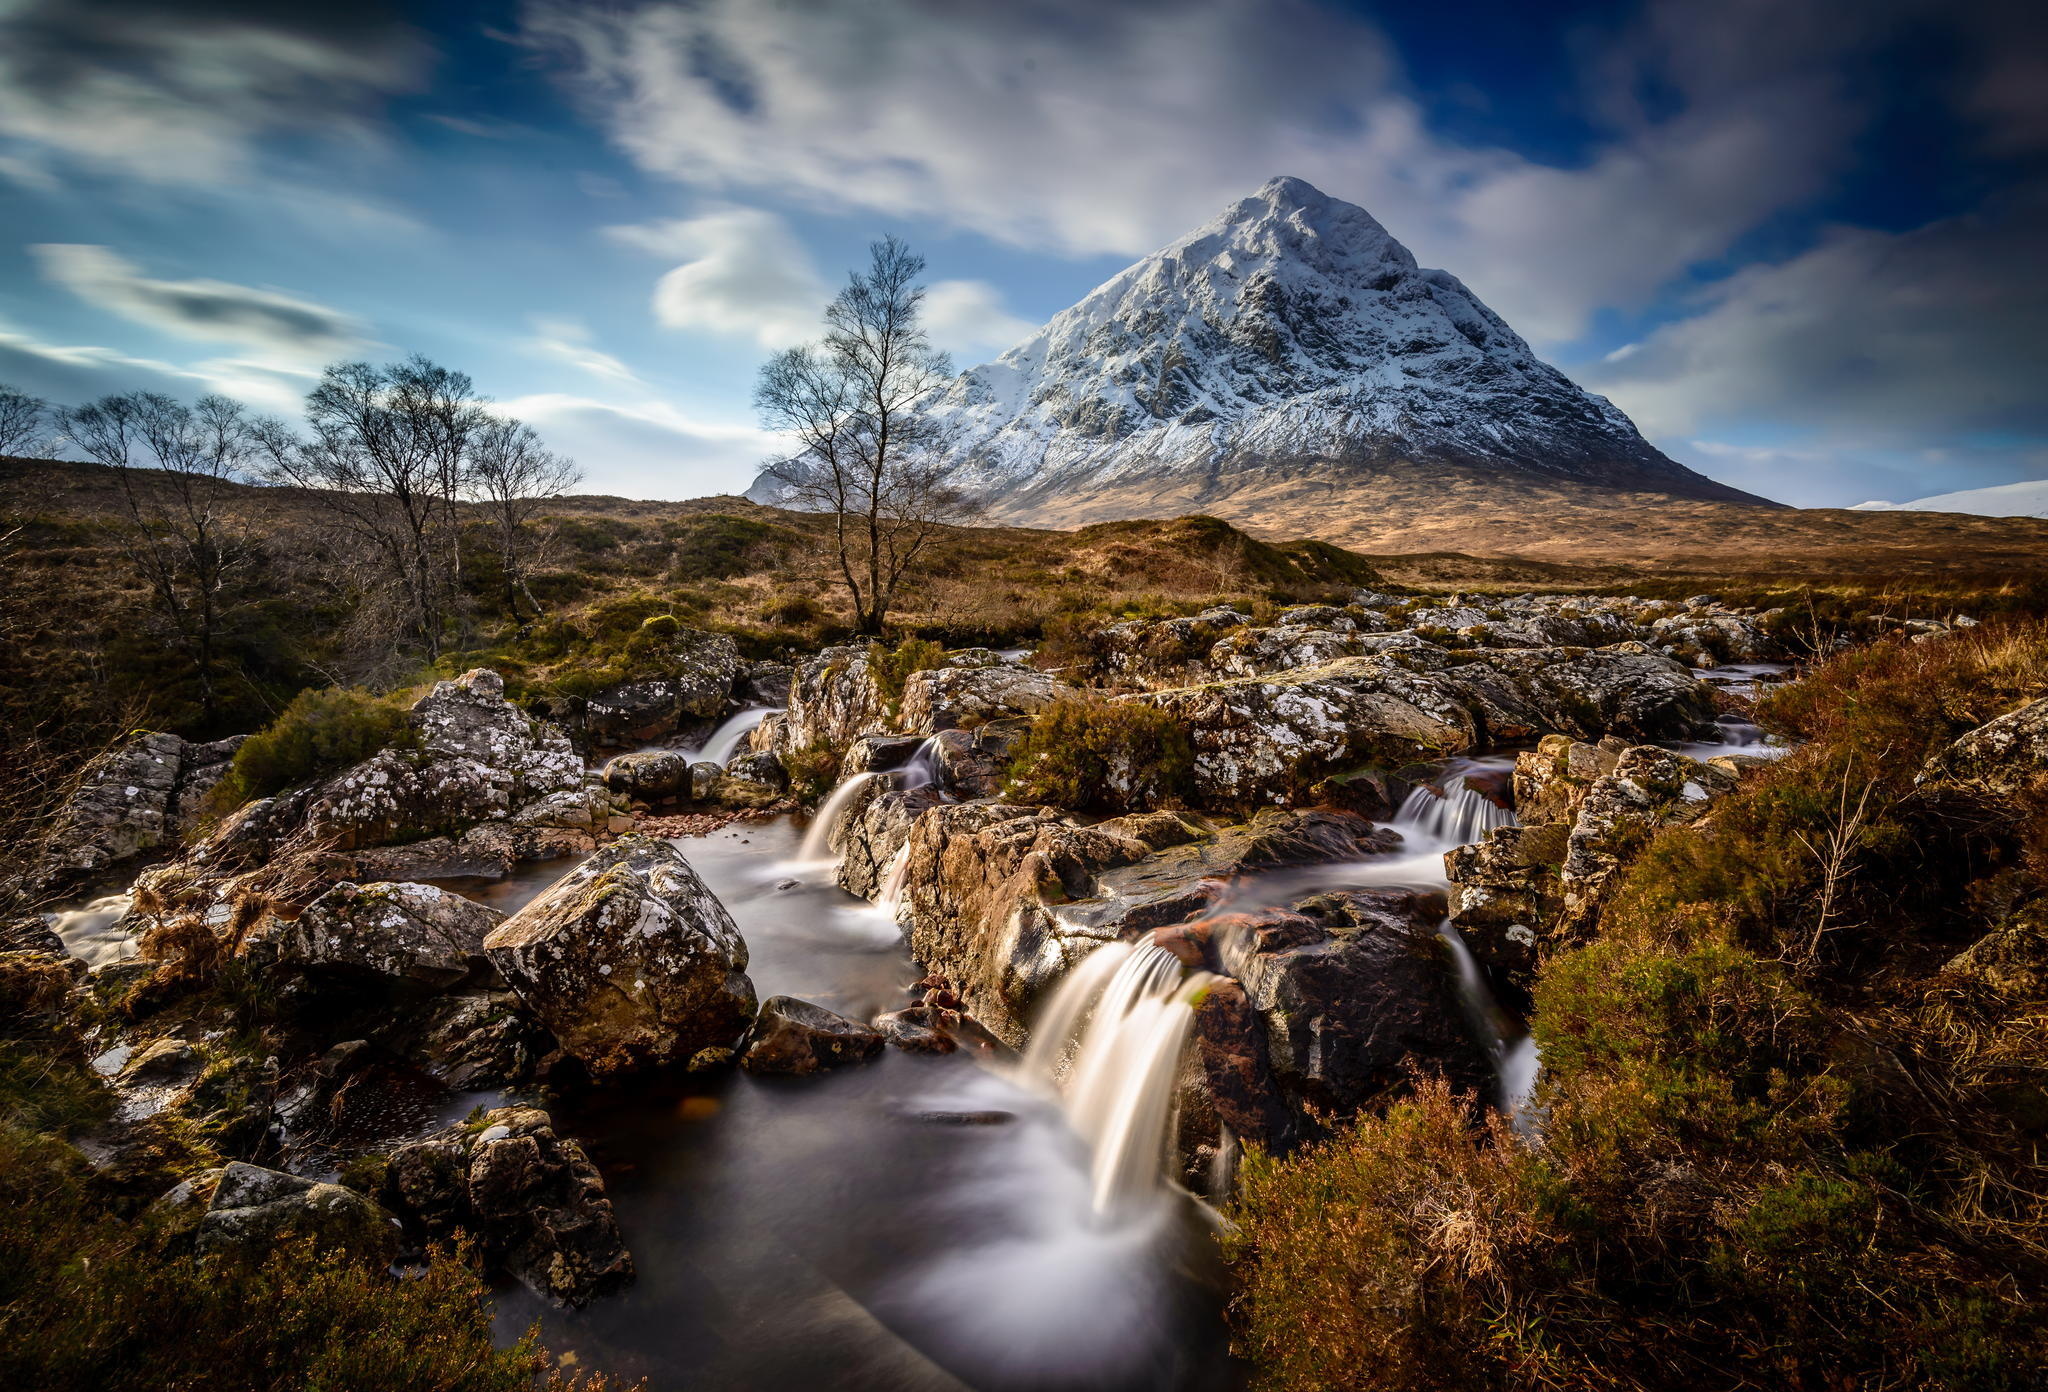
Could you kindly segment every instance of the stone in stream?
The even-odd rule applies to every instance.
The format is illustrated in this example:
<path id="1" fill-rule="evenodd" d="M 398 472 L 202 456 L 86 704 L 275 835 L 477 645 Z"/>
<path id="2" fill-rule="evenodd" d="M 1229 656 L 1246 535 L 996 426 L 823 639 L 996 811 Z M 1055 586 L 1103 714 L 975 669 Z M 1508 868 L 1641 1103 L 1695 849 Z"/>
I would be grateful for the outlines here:
<path id="1" fill-rule="evenodd" d="M 419 883 L 342 883 L 327 890 L 278 936 L 278 960 L 283 964 L 330 970 L 355 971 L 432 990 L 454 987 L 485 969 L 482 944 L 504 915 L 450 891 Z"/>
<path id="2" fill-rule="evenodd" d="M 602 775 L 605 785 L 613 792 L 645 802 L 654 802 L 686 792 L 690 783 L 691 767 L 686 753 L 671 749 L 618 755 L 604 765 Z"/>
<path id="3" fill-rule="evenodd" d="M 397 1256 L 400 1232 L 392 1217 L 374 1203 L 348 1188 L 235 1161 L 218 1173 L 210 1202 L 197 1227 L 197 1245 L 201 1251 L 239 1254 L 259 1258 L 287 1239 L 310 1239 L 318 1248 L 346 1250 L 375 1266 L 388 1266 Z"/>
<path id="4" fill-rule="evenodd" d="M 812 1003 L 788 996 L 775 996 L 763 1003 L 741 1057 L 741 1067 L 756 1073 L 810 1074 L 838 1065 L 865 1062 L 881 1050 L 885 1041 L 882 1032 Z"/>
<path id="5" fill-rule="evenodd" d="M 494 1110 L 469 1123 L 393 1150 L 381 1186 L 387 1202 L 431 1239 L 443 1240 L 459 1231 L 473 1235 L 489 1259 L 557 1303 L 578 1306 L 629 1281 L 635 1272 L 599 1171 L 576 1141 L 557 1134 L 546 1111 L 517 1106 Z"/>
<path id="6" fill-rule="evenodd" d="M 566 1051 L 599 1076 L 638 1068 L 687 1062 L 701 1055 L 731 1050 L 755 1015 L 755 992 L 746 972 L 747 946 L 726 910 L 674 846 L 649 836 L 632 834 L 600 850 L 495 929 L 484 943 L 485 954 Z"/>

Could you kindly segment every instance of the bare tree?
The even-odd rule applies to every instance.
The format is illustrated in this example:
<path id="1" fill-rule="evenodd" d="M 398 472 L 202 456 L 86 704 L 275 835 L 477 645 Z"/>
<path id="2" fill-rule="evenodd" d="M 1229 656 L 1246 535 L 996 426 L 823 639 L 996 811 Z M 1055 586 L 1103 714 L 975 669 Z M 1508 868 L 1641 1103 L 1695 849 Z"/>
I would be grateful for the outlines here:
<path id="1" fill-rule="evenodd" d="M 502 570 L 506 612 L 518 622 L 522 598 L 535 618 L 542 611 L 529 586 L 530 573 L 544 554 L 553 529 L 543 531 L 537 526 L 542 505 L 565 494 L 581 480 L 581 473 L 572 460 L 547 450 L 532 428 L 514 420 L 493 415 L 474 432 L 470 444 L 471 457 L 467 473 L 469 495 L 479 503 L 489 522 Z"/>
<path id="2" fill-rule="evenodd" d="M 472 441 L 490 417 L 470 378 L 417 355 L 391 367 L 353 361 L 331 365 L 308 396 L 305 410 L 313 434 L 303 439 L 277 420 L 262 423 L 258 431 L 273 481 L 300 486 L 376 558 L 379 579 L 397 591 L 412 635 L 432 660 L 441 654 L 459 572 L 454 507 L 467 486 Z"/>
<path id="3" fill-rule="evenodd" d="M 114 470 L 133 529 L 123 535 L 127 552 L 150 587 L 156 605 L 194 664 L 200 688 L 202 718 L 210 723 L 218 709 L 217 650 L 225 626 L 227 597 L 235 575 L 253 561 L 257 548 L 231 507 L 233 487 L 245 477 L 257 447 L 250 420 L 240 403 L 212 394 L 189 407 L 163 394 L 140 392 L 107 397 L 79 408 L 54 413 L 61 436 L 92 459 Z"/>
<path id="4" fill-rule="evenodd" d="M 46 402 L 6 384 L 0 384 L 0 456 L 20 456 L 41 446 L 45 440 Z"/>
<path id="5" fill-rule="evenodd" d="M 779 352 L 762 367 L 754 400 L 765 424 L 794 438 L 795 453 L 769 464 L 764 472 L 781 485 L 784 500 L 796 508 L 832 514 L 838 566 L 860 633 L 880 634 L 902 583 L 931 539 L 946 525 L 967 519 L 972 510 L 958 492 L 946 484 L 939 429 L 921 409 L 952 375 L 948 357 L 933 347 L 919 322 L 925 292 L 917 282 L 926 263 L 897 238 L 872 243 L 870 268 L 853 274 L 826 312 L 826 335 L 820 343 Z"/>

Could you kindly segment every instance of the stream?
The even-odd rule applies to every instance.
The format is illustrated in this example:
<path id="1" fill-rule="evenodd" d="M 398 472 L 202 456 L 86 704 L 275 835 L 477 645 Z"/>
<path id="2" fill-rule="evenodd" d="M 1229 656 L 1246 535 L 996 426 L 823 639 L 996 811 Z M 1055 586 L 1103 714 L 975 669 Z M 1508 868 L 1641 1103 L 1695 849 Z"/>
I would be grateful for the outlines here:
<path id="1" fill-rule="evenodd" d="M 581 1311 L 556 1310 L 520 1286 L 500 1290 L 497 1317 L 507 1338 L 539 1320 L 548 1346 L 627 1382 L 645 1376 L 654 1388 L 729 1389 L 1205 1389 L 1231 1383 L 1220 1305 L 1222 1286 L 1207 1209 L 1179 1191 L 1156 1186 L 1099 1212 L 1090 1152 L 1056 1098 L 1025 1083 L 1013 1067 L 888 1050 L 872 1064 L 805 1078 L 723 1076 L 628 1085 L 555 1107 L 557 1126 L 581 1139 L 601 1168 L 640 1273 L 634 1285 Z M 902 1005 L 917 974 L 888 915 L 829 885 L 829 868 L 799 860 L 800 833 L 791 819 L 737 825 L 675 843 L 731 912 L 748 941 L 759 996 L 794 994 L 862 1019 Z M 512 879 L 469 891 L 507 911 L 541 891 L 567 866 L 534 865 Z"/>

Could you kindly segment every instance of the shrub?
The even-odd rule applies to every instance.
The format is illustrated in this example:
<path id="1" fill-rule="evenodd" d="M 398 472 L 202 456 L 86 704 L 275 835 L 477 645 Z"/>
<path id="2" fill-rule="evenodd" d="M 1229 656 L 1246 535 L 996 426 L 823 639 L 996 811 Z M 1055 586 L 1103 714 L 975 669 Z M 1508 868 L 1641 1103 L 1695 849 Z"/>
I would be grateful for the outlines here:
<path id="1" fill-rule="evenodd" d="M 1144 703 L 1074 699 L 1057 703 L 1037 716 L 1016 748 L 1009 769 L 1007 796 L 1067 808 L 1120 812 L 1183 804 L 1193 795 L 1194 750 L 1186 731 L 1171 714 Z"/>
<path id="2" fill-rule="evenodd" d="M 324 688 L 301 691 L 270 726 L 250 736 L 237 748 L 230 771 L 217 788 L 214 806 L 223 811 L 354 765 L 399 739 L 406 726 L 406 710 L 397 700 L 358 689 Z"/>
<path id="3" fill-rule="evenodd" d="M 893 650 L 874 643 L 868 650 L 868 670 L 892 715 L 900 704 L 908 678 L 916 672 L 936 668 L 943 664 L 945 653 L 941 644 L 913 636 L 905 637 Z"/>

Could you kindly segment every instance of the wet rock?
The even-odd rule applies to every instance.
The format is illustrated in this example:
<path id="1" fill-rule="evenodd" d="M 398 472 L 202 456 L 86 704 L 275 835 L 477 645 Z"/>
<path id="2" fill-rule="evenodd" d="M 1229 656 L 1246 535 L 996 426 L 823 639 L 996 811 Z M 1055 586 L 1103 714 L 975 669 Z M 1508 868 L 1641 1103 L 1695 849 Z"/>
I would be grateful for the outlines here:
<path id="1" fill-rule="evenodd" d="M 1557 877 L 1567 850 L 1570 826 L 1564 822 L 1496 828 L 1481 842 L 1457 848 L 1446 855 L 1452 920 L 1476 957 L 1499 979 L 1527 987 L 1537 966 L 1539 934 L 1546 934 L 1565 908 Z"/>
<path id="2" fill-rule="evenodd" d="M 1396 840 L 1359 817 L 1339 812 L 1267 809 L 1248 822 L 1221 825 L 1172 813 L 1137 814 L 1082 827 L 1046 809 L 980 803 L 935 805 L 916 818 L 909 839 L 904 916 L 913 953 L 922 964 L 956 985 L 963 1003 L 993 1036 L 1014 1048 L 1025 1042 L 1023 1020 L 1039 994 L 1100 943 L 1193 917 L 1220 900 L 1234 876 L 1283 866 L 1353 859 L 1390 848 Z"/>
<path id="3" fill-rule="evenodd" d="M 921 1005 L 877 1016 L 873 1026 L 889 1046 L 911 1053 L 934 1054 L 950 1054 L 960 1047 L 955 1035 L 960 1020 L 957 1012 Z"/>
<path id="4" fill-rule="evenodd" d="M 0 924 L 0 952 L 23 952 L 62 956 L 67 953 L 64 941 L 51 926 L 49 921 L 39 915 L 28 914 Z"/>
<path id="5" fill-rule="evenodd" d="M 737 689 L 740 700 L 751 706 L 784 707 L 787 703 L 794 677 L 794 669 L 789 663 L 769 660 L 744 663 Z"/>
<path id="6" fill-rule="evenodd" d="M 393 1151 L 384 1188 L 392 1207 L 435 1239 L 463 1230 L 474 1236 L 488 1259 L 556 1302 L 577 1307 L 630 1281 L 634 1270 L 600 1174 L 578 1143 L 555 1133 L 548 1113 L 524 1106 L 493 1110 L 476 1121 Z"/>
<path id="7" fill-rule="evenodd" d="M 741 1058 L 741 1066 L 754 1073 L 810 1074 L 830 1067 L 867 1061 L 881 1050 L 885 1041 L 882 1032 L 809 1002 L 786 996 L 775 996 L 763 1003 Z"/>
<path id="8" fill-rule="evenodd" d="M 1211 1110 L 1234 1135 L 1273 1154 L 1284 1153 L 1296 1140 L 1300 1121 L 1287 1106 L 1275 1082 L 1263 1025 L 1240 982 L 1225 978 L 1213 983 L 1195 1005 L 1194 1037 Z"/>
<path id="9" fill-rule="evenodd" d="M 500 913 L 455 893 L 422 883 L 342 883 L 321 894 L 278 938 L 279 961 L 298 967 L 367 973 L 390 981 L 438 990 L 461 984 L 484 967 L 482 949 L 485 938 L 504 918 Z"/>
<path id="10" fill-rule="evenodd" d="M 925 744 L 925 738 L 919 735 L 869 734 L 856 739 L 847 747 L 840 769 L 842 779 L 866 772 L 892 772 L 903 769 Z"/>
<path id="11" fill-rule="evenodd" d="M 484 942 L 485 954 L 562 1047 L 597 1074 L 688 1061 L 703 1050 L 732 1047 L 753 1017 L 756 997 L 746 973 L 747 947 L 727 912 L 674 846 L 636 834 L 608 845 L 498 926 Z"/>
<path id="12" fill-rule="evenodd" d="M 898 719 L 903 729 L 927 735 L 943 730 L 977 726 L 999 718 L 1036 714 L 1075 691 L 1045 672 L 1004 664 L 964 667 L 950 666 L 913 673 L 906 681 Z"/>
<path id="13" fill-rule="evenodd" d="M 1404 891 L 1356 891 L 1324 895 L 1296 906 L 1300 913 L 1272 913 L 1219 949 L 1260 1021 L 1277 1098 L 1296 1119 L 1319 1114 L 1345 1116 L 1426 1073 L 1441 1073 L 1462 1088 L 1479 1090 L 1491 1079 L 1490 1064 L 1463 1018 L 1453 969 L 1435 927 L 1439 905 Z M 1226 1091 L 1243 1086 L 1242 1071 L 1224 1069 Z"/>
<path id="14" fill-rule="evenodd" d="M 1963 788 L 1982 793 L 2009 796 L 2037 783 L 2048 771 L 2048 698 L 2041 698 L 2015 709 L 1963 735 L 1930 759 L 1916 780 L 1921 784 Z"/>
<path id="15" fill-rule="evenodd" d="M 447 994 L 407 1014 L 385 1042 L 431 1077 L 458 1091 L 513 1086 L 531 1079 L 542 1058 L 555 1047 L 552 1037 L 524 1011 L 516 994 L 508 990 L 477 990 Z"/>
<path id="16" fill-rule="evenodd" d="M 623 796 L 651 803 L 671 798 L 687 791 L 691 780 L 691 765 L 686 755 L 680 751 L 661 750 L 620 755 L 613 758 L 604 765 L 602 775 L 606 787 Z"/>
<path id="17" fill-rule="evenodd" d="M 201 1251 L 240 1254 L 257 1260 L 281 1242 L 309 1238 L 318 1248 L 347 1250 L 375 1266 L 388 1266 L 397 1256 L 399 1231 L 392 1217 L 370 1200 L 339 1185 L 315 1181 L 237 1161 L 224 1167 L 197 1231 L 197 1245 Z"/>
<path id="18" fill-rule="evenodd" d="M 788 774 L 780 759 L 771 752 L 737 754 L 726 766 L 725 772 L 734 780 L 754 785 L 778 796 L 786 791 L 789 784 Z"/>
<path id="19" fill-rule="evenodd" d="M 731 636 L 677 626 L 670 620 L 657 644 L 655 655 L 647 660 L 660 674 L 609 688 L 589 697 L 583 713 L 584 728 L 591 742 L 600 747 L 615 747 L 669 738 L 682 732 L 707 729 L 726 713 L 743 667 Z"/>

